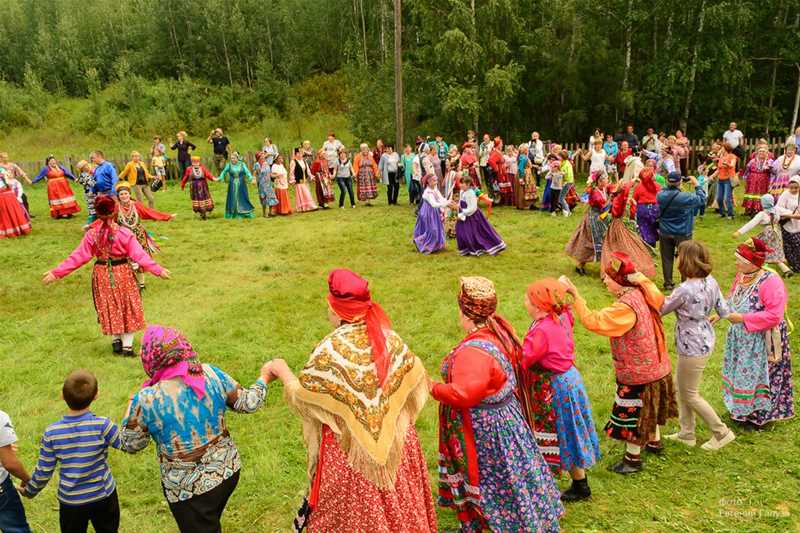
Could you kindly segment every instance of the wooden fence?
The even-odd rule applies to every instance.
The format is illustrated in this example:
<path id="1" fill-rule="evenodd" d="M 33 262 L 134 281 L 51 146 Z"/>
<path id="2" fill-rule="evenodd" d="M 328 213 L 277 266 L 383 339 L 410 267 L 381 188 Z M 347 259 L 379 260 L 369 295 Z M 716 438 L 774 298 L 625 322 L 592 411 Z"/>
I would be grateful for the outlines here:
<path id="1" fill-rule="evenodd" d="M 692 173 L 697 167 L 696 157 L 698 153 L 707 152 L 714 141 L 710 140 L 697 140 L 690 142 L 689 168 Z M 32 179 L 44 165 L 44 161 L 15 161 Z M 84 158 L 70 154 L 65 154 L 59 160 L 61 164 L 68 168 L 74 173 L 76 172 L 75 164 L 82 159 L 88 159 L 88 153 Z M 120 172 L 129 160 L 129 155 L 109 154 L 106 159 L 114 164 Z M 772 138 L 767 140 L 771 152 L 777 157 L 783 152 L 784 142 L 783 138 Z M 584 175 L 588 173 L 589 161 L 585 161 L 579 157 L 575 157 L 574 161 L 576 174 Z M 167 179 L 178 179 L 177 159 L 171 158 L 167 162 Z M 588 150 L 588 143 L 562 143 L 562 147 L 573 153 L 579 150 Z M 748 158 L 759 138 L 749 138 L 744 140 L 743 145 Z M 201 156 L 203 164 L 213 173 L 215 173 L 213 157 L 206 155 Z M 250 151 L 241 155 L 251 168 L 255 162 L 255 153 Z M 555 141 L 545 141 L 546 146 Z M 145 161 L 149 163 L 148 158 L 144 157 Z"/>

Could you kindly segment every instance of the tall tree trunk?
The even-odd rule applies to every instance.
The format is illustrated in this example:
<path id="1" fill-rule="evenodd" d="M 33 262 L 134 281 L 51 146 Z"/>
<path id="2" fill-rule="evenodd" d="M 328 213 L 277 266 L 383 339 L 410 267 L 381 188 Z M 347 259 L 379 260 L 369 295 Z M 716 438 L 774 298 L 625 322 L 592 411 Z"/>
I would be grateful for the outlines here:
<path id="1" fill-rule="evenodd" d="M 268 52 L 269 50 L 270 64 L 274 69 L 275 62 L 274 64 L 273 48 L 273 43 L 272 39 L 270 21 L 270 16 L 265 17 L 267 34 Z"/>
<path id="2" fill-rule="evenodd" d="M 653 62 L 655 63 L 658 58 L 658 42 L 659 38 L 658 31 L 658 19 L 657 8 L 655 5 L 653 9 L 652 38 L 653 38 Z"/>
<path id="3" fill-rule="evenodd" d="M 625 45 L 626 49 L 625 58 L 625 65 L 622 86 L 622 92 L 626 92 L 628 87 L 631 63 L 632 43 L 632 30 L 633 22 L 632 18 L 633 14 L 633 0 L 628 0 L 628 8 L 625 27 Z"/>
<path id="4" fill-rule="evenodd" d="M 471 0 L 471 19 L 472 27 L 471 25 L 472 33 L 471 38 L 473 42 L 477 42 L 477 30 L 476 13 L 475 0 Z M 476 111 L 473 117 L 473 129 L 476 134 L 476 138 L 479 138 L 478 134 L 479 124 L 479 113 Z"/>
<path id="5" fill-rule="evenodd" d="M 692 56 L 692 60 L 688 84 L 688 89 L 683 112 L 679 125 L 684 133 L 686 133 L 690 111 L 694 93 L 698 59 L 699 53 L 699 39 L 695 39 Z M 704 10 L 705 0 L 701 0 L 699 11 L 699 17 L 697 35 L 703 34 L 705 12 Z"/>
<path id="6" fill-rule="evenodd" d="M 379 2 L 380 33 L 380 42 L 382 64 L 386 62 L 385 30 L 385 5 L 384 0 L 378 0 Z"/>
<path id="7" fill-rule="evenodd" d="M 368 62 L 368 58 L 367 41 L 366 31 L 365 16 L 363 4 L 363 0 L 359 0 L 360 15 L 361 19 L 362 38 L 364 57 L 364 62 L 365 66 Z"/>
<path id="8" fill-rule="evenodd" d="M 396 122 L 395 135 L 395 142 L 399 152 L 404 143 L 404 121 L 403 98 L 403 82 L 402 59 L 402 9 L 401 0 L 394 0 L 394 65 L 395 87 L 395 118 Z"/>
<path id="9" fill-rule="evenodd" d="M 666 34 L 664 42 L 664 47 L 667 52 L 670 50 L 671 46 L 673 27 L 674 15 L 674 11 L 670 9 L 670 13 L 668 18 L 667 25 Z"/>
<path id="10" fill-rule="evenodd" d="M 775 90 L 776 86 L 777 69 L 778 65 L 778 60 L 773 60 L 773 66 L 772 73 L 770 90 L 768 104 L 768 112 L 767 116 L 766 121 L 765 133 L 767 137 L 769 136 L 773 107 Z"/>
<path id="11" fill-rule="evenodd" d="M 225 31 L 221 31 L 222 35 L 223 50 L 224 54 L 229 78 L 230 86 L 233 87 L 232 71 L 230 59 L 226 40 Z"/>
<path id="12" fill-rule="evenodd" d="M 793 133 L 798 124 L 798 111 L 800 108 L 800 63 L 795 63 L 795 67 L 797 68 L 798 72 L 798 77 L 796 94 L 795 98 L 793 114 L 791 130 Z"/>

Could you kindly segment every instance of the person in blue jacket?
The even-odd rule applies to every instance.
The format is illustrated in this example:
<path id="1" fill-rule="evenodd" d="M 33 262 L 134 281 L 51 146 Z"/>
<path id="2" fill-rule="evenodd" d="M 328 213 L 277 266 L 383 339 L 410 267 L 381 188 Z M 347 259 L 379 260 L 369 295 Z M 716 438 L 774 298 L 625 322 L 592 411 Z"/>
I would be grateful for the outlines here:
<path id="1" fill-rule="evenodd" d="M 681 242 L 692 239 L 695 210 L 706 203 L 706 194 L 703 188 L 694 176 L 683 178 L 679 172 L 670 172 L 667 177 L 667 188 L 660 191 L 657 195 L 657 200 L 660 212 L 659 221 L 659 245 L 664 281 L 664 289 L 670 291 L 674 288 L 673 277 L 673 265 L 678 246 Z M 681 184 L 683 180 L 689 181 L 694 188 L 694 192 L 685 192 L 681 190 Z"/>

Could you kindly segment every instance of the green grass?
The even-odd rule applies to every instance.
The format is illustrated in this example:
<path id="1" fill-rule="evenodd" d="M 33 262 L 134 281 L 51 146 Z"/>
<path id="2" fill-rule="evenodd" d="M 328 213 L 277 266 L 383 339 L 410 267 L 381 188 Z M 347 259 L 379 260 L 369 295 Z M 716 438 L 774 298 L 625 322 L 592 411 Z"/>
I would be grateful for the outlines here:
<path id="1" fill-rule="evenodd" d="M 494 280 L 499 292 L 499 309 L 523 335 L 529 323 L 522 304 L 524 287 L 539 277 L 572 274 L 572 264 L 561 250 L 580 217 L 565 219 L 499 208 L 491 219 L 508 244 L 508 250 L 496 258 L 461 258 L 450 240 L 446 252 L 428 257 L 416 254 L 410 241 L 414 220 L 408 206 L 386 208 L 383 190 L 379 207 L 325 211 L 267 220 L 224 220 L 219 210 L 205 223 L 191 215 L 188 194 L 171 185 L 168 191 L 156 193 L 157 208 L 180 214 L 172 223 L 146 223 L 163 247 L 156 259 L 173 272 L 172 281 L 149 278 L 144 299 L 147 321 L 171 325 L 185 332 L 203 359 L 224 369 L 247 386 L 255 379 L 264 360 L 282 356 L 297 370 L 330 327 L 326 319 L 326 275 L 333 267 L 350 267 L 370 280 L 374 298 L 384 306 L 398 332 L 437 378 L 440 361 L 461 338 L 456 305 L 457 277 L 478 273 Z M 100 380 L 100 395 L 92 410 L 120 421 L 130 393 L 139 388 L 144 376 L 138 361 L 111 356 L 108 340 L 100 335 L 91 301 L 89 265 L 49 288 L 40 283 L 40 274 L 56 265 L 79 243 L 84 216 L 64 222 L 47 217 L 45 186 L 27 187 L 36 217 L 31 236 L 1 241 L 0 332 L 0 406 L 17 423 L 21 458 L 32 469 L 43 429 L 66 410 L 58 395 L 64 375 L 78 366 L 92 369 Z M 740 434 L 733 444 L 716 454 L 668 443 L 664 457 L 646 457 L 644 473 L 624 478 L 606 470 L 620 456 L 620 444 L 601 435 L 602 462 L 588 473 L 594 495 L 591 501 L 569 506 L 562 525 L 568 531 L 800 531 L 800 480 L 798 422 L 791 420 L 757 434 Z M 227 419 L 243 460 L 242 478 L 224 516 L 225 531 L 286 531 L 306 486 L 305 457 L 299 420 L 284 406 L 280 385 L 274 385 L 262 410 L 250 417 L 231 413 Z M 152 446 L 135 457 L 112 451 L 110 458 L 122 505 L 122 531 L 142 533 L 177 531 L 160 490 L 157 462 Z M 606 422 L 613 399 L 614 383 L 608 340 L 588 333 L 579 324 L 576 328 L 577 363 L 587 385 L 598 429 Z M 698 225 L 696 236 L 711 245 L 719 284 L 728 288 L 733 276 L 734 225 L 709 216 Z M 57 532 L 57 503 L 52 482 L 35 500 L 25 502 L 35 532 Z M 430 400 L 417 424 L 434 482 L 437 451 L 436 403 Z M 718 346 L 705 375 L 701 391 L 721 414 L 720 371 L 724 329 L 719 325 Z M 612 302 L 592 264 L 589 276 L 575 281 L 594 308 Z M 798 280 L 790 280 L 791 310 L 797 322 Z M 440 512 L 440 527 L 451 528 L 457 523 L 449 509 Z M 211 191 L 218 202 L 224 202 L 224 185 L 214 184 Z M 702 424 L 697 428 L 700 442 L 711 436 Z M 671 344 L 673 319 L 666 319 Z M 792 341 L 795 354 L 800 348 L 796 334 Z"/>

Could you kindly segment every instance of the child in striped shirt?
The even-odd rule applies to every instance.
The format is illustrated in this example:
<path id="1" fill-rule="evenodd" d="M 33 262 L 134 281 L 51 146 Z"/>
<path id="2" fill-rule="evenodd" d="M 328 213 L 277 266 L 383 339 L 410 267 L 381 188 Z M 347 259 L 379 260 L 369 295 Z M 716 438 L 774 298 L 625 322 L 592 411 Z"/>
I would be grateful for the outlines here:
<path id="1" fill-rule="evenodd" d="M 95 376 L 87 370 L 76 370 L 67 376 L 62 389 L 62 396 L 69 409 L 67 415 L 47 427 L 42 438 L 38 462 L 29 482 L 23 486 L 22 494 L 30 498 L 36 496 L 45 486 L 54 473 L 57 463 L 61 462 L 57 496 L 59 503 L 59 519 L 62 533 L 86 533 L 90 521 L 97 533 L 116 533 L 119 527 L 120 511 L 115 483 L 108 464 L 108 447 L 120 449 L 121 445 L 118 427 L 107 418 L 94 415 L 90 410 L 90 406 L 97 396 L 98 386 Z"/>

